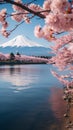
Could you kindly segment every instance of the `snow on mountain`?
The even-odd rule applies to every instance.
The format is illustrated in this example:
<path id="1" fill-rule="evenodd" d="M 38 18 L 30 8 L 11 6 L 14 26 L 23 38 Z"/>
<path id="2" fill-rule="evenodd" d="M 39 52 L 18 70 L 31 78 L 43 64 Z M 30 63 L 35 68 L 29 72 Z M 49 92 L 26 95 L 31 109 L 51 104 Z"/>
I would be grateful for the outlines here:
<path id="1" fill-rule="evenodd" d="M 43 56 L 41 55 L 46 56 L 50 56 L 53 54 L 50 54 L 51 50 L 49 47 L 49 45 L 44 44 L 46 43 L 41 44 L 34 42 L 27 37 L 24 36 L 24 38 L 22 35 L 18 35 L 18 36 L 7 42 L 0 45 L 0 52 L 6 54 L 8 54 L 12 52 L 15 54 L 18 52 L 21 54 L 26 55 L 33 56 L 31 55 L 39 56 Z"/>
<path id="2" fill-rule="evenodd" d="M 23 35 L 18 35 L 18 36 L 7 42 L 2 44 L 1 46 L 0 44 L 0 47 L 4 47 L 2 48 L 7 47 L 27 47 L 25 46 L 31 47 L 35 47 L 33 46 L 40 47 L 47 47 L 44 45 L 42 45 L 32 41 L 27 38 L 22 36 Z"/>

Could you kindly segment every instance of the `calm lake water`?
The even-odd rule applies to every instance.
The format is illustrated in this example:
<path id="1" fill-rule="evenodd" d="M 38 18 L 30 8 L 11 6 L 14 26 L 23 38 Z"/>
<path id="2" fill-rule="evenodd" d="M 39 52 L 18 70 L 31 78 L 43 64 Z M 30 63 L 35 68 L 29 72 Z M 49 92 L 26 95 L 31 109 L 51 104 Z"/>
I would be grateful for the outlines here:
<path id="1" fill-rule="evenodd" d="M 65 113 L 66 107 L 65 108 L 65 103 L 62 98 L 63 95 L 63 91 L 62 86 L 58 81 L 56 78 L 51 75 L 50 70 L 52 68 L 51 65 L 19 65 L 17 66 L 0 66 L 0 130 L 64 130 L 64 125 L 65 123 L 63 115 Z"/>

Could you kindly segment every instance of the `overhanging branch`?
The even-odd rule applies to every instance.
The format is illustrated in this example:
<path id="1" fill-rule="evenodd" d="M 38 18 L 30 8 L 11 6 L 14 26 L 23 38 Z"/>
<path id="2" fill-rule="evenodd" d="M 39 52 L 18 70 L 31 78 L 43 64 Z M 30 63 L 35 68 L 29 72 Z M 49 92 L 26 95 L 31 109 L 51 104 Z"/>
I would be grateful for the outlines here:
<path id="1" fill-rule="evenodd" d="M 27 7 L 25 7 L 27 6 L 13 1 L 11 0 L 4 0 L 4 1 L 13 5 L 14 5 L 18 6 L 27 11 L 43 19 L 45 18 L 45 16 L 39 12 L 36 12 Z"/>

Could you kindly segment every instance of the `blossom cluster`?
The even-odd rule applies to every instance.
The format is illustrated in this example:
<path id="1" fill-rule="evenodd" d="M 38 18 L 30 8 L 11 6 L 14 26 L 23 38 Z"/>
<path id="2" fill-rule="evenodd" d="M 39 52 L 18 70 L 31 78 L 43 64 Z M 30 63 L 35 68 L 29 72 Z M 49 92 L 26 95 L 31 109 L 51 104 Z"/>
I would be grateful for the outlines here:
<path id="1" fill-rule="evenodd" d="M 45 20 L 45 24 L 44 27 L 41 28 L 40 26 L 36 26 L 35 29 L 35 36 L 39 37 L 40 38 L 44 38 L 49 41 L 53 41 L 54 42 L 54 46 L 51 46 L 51 48 L 55 54 L 55 56 L 48 62 L 50 63 L 54 63 L 55 66 L 59 68 L 59 70 L 62 70 L 66 68 L 66 70 L 68 70 L 72 72 L 72 76 L 73 74 L 73 6 L 72 8 L 73 4 L 73 0 L 70 2 L 67 0 L 46 0 L 44 3 L 43 7 L 46 9 L 49 9 L 50 11 L 46 16 Z M 69 78 L 71 78 L 71 81 L 66 80 L 63 76 L 60 76 L 55 72 L 52 74 L 59 79 L 62 83 L 68 86 L 73 86 L 73 80 L 70 76 Z M 67 31 L 69 33 L 64 33 Z M 60 36 L 58 35 L 61 34 Z M 63 31 L 63 35 L 62 33 Z"/>
<path id="2" fill-rule="evenodd" d="M 44 29 L 44 33 L 45 31 L 48 35 L 49 36 L 51 37 L 50 39 L 52 40 L 52 34 L 58 33 L 65 31 L 72 31 L 73 29 L 73 12 L 72 3 L 68 2 L 68 0 L 46 0 L 43 5 L 43 9 L 48 10 L 48 13 L 46 13 L 45 20 L 45 24 L 44 26 L 46 25 L 47 27 L 47 29 L 44 27 L 41 29 L 42 33 Z M 38 26 L 35 28 L 35 34 L 38 38 L 40 34 L 40 30 L 38 30 Z M 45 39 L 47 39 L 47 35 L 46 34 Z M 51 34 L 51 30 L 50 32 L 51 29 L 53 33 Z M 37 33 L 36 33 L 37 31 L 39 32 Z M 41 36 L 44 37 L 44 36 L 45 35 Z"/>
<path id="3" fill-rule="evenodd" d="M 6 9 L 2 9 L 0 12 L 0 22 L 2 26 L 1 33 L 3 36 L 8 37 L 9 34 L 6 30 L 6 29 L 8 26 L 8 24 L 6 20 Z"/>

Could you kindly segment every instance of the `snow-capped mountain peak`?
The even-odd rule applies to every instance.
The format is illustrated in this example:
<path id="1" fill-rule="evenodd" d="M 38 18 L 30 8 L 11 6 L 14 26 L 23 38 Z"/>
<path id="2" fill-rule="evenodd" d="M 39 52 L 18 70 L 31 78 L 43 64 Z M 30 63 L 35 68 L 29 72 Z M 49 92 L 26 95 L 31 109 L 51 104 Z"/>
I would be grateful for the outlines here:
<path id="1" fill-rule="evenodd" d="M 2 48 L 7 47 L 16 47 L 14 46 L 19 47 L 27 47 L 25 46 L 31 47 L 35 47 L 33 46 L 40 47 L 45 47 L 45 46 L 37 43 L 30 40 L 24 36 L 24 38 L 22 35 L 18 35 L 18 36 L 7 42 L 2 44 L 1 46 L 0 44 L 0 47 L 4 47 Z"/>

